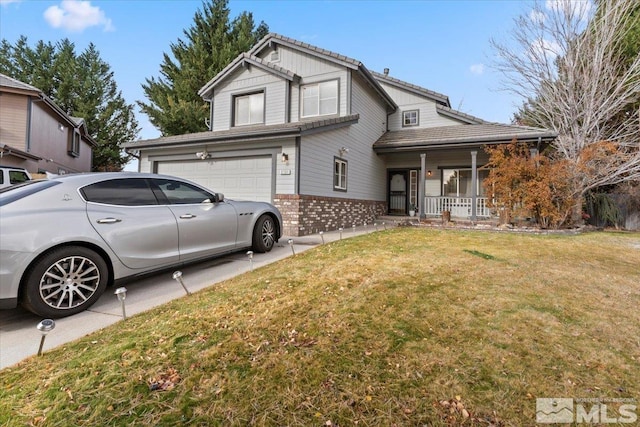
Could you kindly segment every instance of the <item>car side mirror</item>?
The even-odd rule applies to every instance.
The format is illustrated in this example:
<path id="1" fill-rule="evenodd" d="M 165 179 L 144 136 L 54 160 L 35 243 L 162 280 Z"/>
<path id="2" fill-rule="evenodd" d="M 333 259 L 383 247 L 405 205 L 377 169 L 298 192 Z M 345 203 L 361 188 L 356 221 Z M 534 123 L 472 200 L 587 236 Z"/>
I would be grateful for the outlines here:
<path id="1" fill-rule="evenodd" d="M 215 193 L 215 202 L 219 203 L 224 202 L 224 194 L 220 193 Z"/>

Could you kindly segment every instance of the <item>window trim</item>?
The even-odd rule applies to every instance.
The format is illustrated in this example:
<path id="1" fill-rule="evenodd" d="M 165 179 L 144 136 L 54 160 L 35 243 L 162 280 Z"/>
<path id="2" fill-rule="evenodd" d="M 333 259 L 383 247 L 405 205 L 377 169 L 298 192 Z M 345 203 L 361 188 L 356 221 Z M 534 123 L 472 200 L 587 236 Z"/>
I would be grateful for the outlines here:
<path id="1" fill-rule="evenodd" d="M 299 112 L 300 118 L 306 118 L 337 115 L 340 113 L 340 78 L 333 78 L 335 79 L 330 79 L 316 82 L 312 82 L 300 85 L 300 91 Z M 324 84 L 336 81 L 335 112 L 323 114 L 320 113 L 320 85 Z M 318 93 L 317 114 L 305 114 L 304 107 L 304 89 L 313 86 L 318 87 Z"/>
<path id="2" fill-rule="evenodd" d="M 332 173 L 333 181 L 333 191 L 348 192 L 348 162 L 346 159 L 334 156 L 333 169 Z M 341 169 L 339 174 L 336 171 L 337 165 L 344 165 L 344 174 Z M 344 187 L 340 186 L 342 179 L 339 178 L 343 178 L 344 182 Z"/>
<path id="3" fill-rule="evenodd" d="M 413 109 L 411 110 L 407 110 L 402 112 L 402 127 L 408 127 L 419 126 L 419 109 Z M 411 113 L 415 113 L 415 123 L 407 123 L 406 116 Z"/>
<path id="4" fill-rule="evenodd" d="M 80 157 L 80 144 L 81 138 L 80 131 L 77 129 L 75 127 L 71 133 L 70 131 L 68 151 L 68 154 L 73 157 Z"/>
<path id="5" fill-rule="evenodd" d="M 266 115 L 266 90 L 263 88 L 258 90 L 233 94 L 232 95 L 231 106 L 232 104 L 231 125 L 233 127 L 251 126 L 254 125 L 265 124 Z M 252 95 L 262 94 L 262 114 L 261 121 L 257 122 L 251 122 L 250 111 L 249 112 L 249 123 L 245 123 L 241 124 L 237 123 L 238 114 L 237 113 L 237 103 L 239 99 L 244 98 L 250 98 Z"/>

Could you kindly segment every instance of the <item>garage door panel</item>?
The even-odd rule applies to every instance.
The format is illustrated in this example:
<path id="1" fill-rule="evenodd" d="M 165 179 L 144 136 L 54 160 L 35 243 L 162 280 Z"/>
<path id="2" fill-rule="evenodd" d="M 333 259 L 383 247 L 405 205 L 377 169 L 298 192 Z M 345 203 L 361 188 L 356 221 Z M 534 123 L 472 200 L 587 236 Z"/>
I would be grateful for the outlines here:
<path id="1" fill-rule="evenodd" d="M 228 198 L 233 199 L 256 200 L 272 202 L 273 161 L 271 156 L 256 157 L 231 158 L 225 159 L 174 161 L 158 162 L 157 167 L 158 173 L 178 176 L 193 181 L 206 187 L 213 191 L 222 193 Z"/>

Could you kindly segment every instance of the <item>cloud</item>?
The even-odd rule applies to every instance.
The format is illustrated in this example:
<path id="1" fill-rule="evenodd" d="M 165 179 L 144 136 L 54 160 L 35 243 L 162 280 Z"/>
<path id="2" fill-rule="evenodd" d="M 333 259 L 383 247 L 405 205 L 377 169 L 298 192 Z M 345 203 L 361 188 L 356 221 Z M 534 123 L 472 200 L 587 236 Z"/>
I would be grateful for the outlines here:
<path id="1" fill-rule="evenodd" d="M 529 17 L 531 21 L 537 24 L 543 23 L 546 19 L 546 15 L 541 11 L 537 9 L 535 9 L 530 11 L 529 16 Z"/>
<path id="2" fill-rule="evenodd" d="M 546 0 L 545 6 L 548 10 L 552 10 L 559 13 L 563 13 L 576 16 L 583 20 L 587 20 L 593 5 L 591 0 Z"/>
<path id="3" fill-rule="evenodd" d="M 0 5 L 3 6 L 13 3 L 17 3 L 23 0 L 0 0 Z"/>
<path id="4" fill-rule="evenodd" d="M 90 1 L 70 0 L 62 0 L 59 6 L 55 5 L 47 8 L 43 15 L 45 19 L 53 28 L 61 28 L 73 32 L 81 32 L 90 27 L 97 26 L 101 26 L 104 31 L 114 31 L 111 19 L 107 18 L 104 12 L 98 6 L 92 6 Z"/>
<path id="5" fill-rule="evenodd" d="M 563 55 L 562 47 L 555 41 L 544 39 L 538 39 L 530 45 L 529 51 L 530 59 L 537 62 L 550 64 L 554 61 L 556 57 Z"/>
<path id="6" fill-rule="evenodd" d="M 484 64 L 479 63 L 481 64 L 474 64 L 470 66 L 470 69 L 471 73 L 479 75 L 483 74 L 485 66 L 484 65 Z"/>

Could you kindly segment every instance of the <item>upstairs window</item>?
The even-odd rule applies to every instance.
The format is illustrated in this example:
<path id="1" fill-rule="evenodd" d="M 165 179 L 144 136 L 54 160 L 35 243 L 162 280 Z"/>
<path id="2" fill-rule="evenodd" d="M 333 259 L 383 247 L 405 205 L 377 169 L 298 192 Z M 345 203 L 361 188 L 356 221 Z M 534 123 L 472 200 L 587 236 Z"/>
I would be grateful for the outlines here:
<path id="1" fill-rule="evenodd" d="M 73 157 L 77 157 L 79 156 L 80 146 L 80 132 L 77 130 L 72 130 L 74 131 L 70 133 L 69 140 L 68 154 Z"/>
<path id="2" fill-rule="evenodd" d="M 264 92 L 259 92 L 257 93 L 248 94 L 235 97 L 234 106 L 234 125 L 237 126 L 247 125 L 264 123 Z"/>
<path id="3" fill-rule="evenodd" d="M 403 127 L 413 126 L 417 126 L 419 123 L 419 111 L 417 110 L 410 110 L 408 111 L 404 111 L 403 114 Z"/>
<path id="4" fill-rule="evenodd" d="M 338 114 L 338 80 L 332 80 L 315 84 L 306 85 L 302 87 L 302 117 L 307 117 Z"/>
<path id="5" fill-rule="evenodd" d="M 347 161 L 336 157 L 334 160 L 334 190 L 339 191 L 347 191 Z"/>

